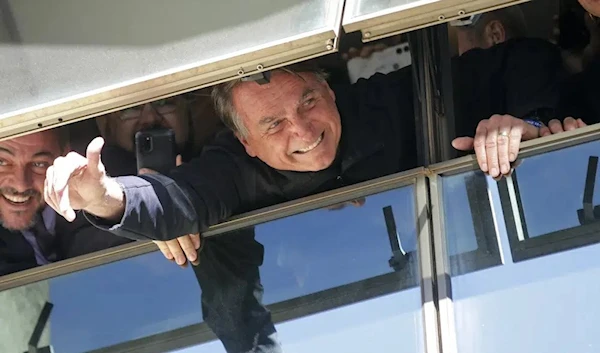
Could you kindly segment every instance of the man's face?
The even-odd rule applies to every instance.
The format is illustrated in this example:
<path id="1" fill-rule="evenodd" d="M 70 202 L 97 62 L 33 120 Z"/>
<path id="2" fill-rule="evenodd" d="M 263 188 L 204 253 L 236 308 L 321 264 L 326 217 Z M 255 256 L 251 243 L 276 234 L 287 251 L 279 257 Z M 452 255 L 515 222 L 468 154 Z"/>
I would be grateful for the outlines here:
<path id="1" fill-rule="evenodd" d="M 247 130 L 247 136 L 238 136 L 250 156 L 257 157 L 274 169 L 294 171 L 318 171 L 329 167 L 334 161 L 341 136 L 341 125 L 340 116 L 335 103 L 335 95 L 326 82 L 319 80 L 313 73 L 304 73 L 296 75 L 281 71 L 274 71 L 270 83 L 262 85 L 252 82 L 244 82 L 235 87 L 232 93 L 234 106 Z"/>
<path id="2" fill-rule="evenodd" d="M 61 153 L 60 146 L 56 132 L 48 130 L 0 142 L 0 221 L 5 228 L 12 230 L 23 230 L 31 227 L 37 212 L 44 207 L 43 192 L 46 170 Z"/>
<path id="3" fill-rule="evenodd" d="M 579 2 L 586 11 L 597 17 L 600 17 L 600 0 L 579 0 Z"/>
<path id="4" fill-rule="evenodd" d="M 477 33 L 477 31 L 471 27 L 461 27 L 457 28 L 456 33 L 458 44 L 458 49 L 459 55 L 461 55 L 468 51 L 476 48 L 487 49 L 492 47 L 507 40 L 507 35 L 503 24 L 497 20 L 493 20 L 486 24 L 481 33 Z"/>
<path id="5" fill-rule="evenodd" d="M 131 152 L 135 152 L 135 134 L 139 131 L 151 128 L 168 128 L 173 129 L 178 147 L 183 150 L 188 138 L 189 117 L 187 109 L 187 104 L 183 98 L 179 97 L 175 97 L 146 104 L 110 114 L 102 121 L 108 128 L 101 132 L 110 131 L 110 136 L 103 136 L 109 138 L 112 142 L 124 149 Z"/>

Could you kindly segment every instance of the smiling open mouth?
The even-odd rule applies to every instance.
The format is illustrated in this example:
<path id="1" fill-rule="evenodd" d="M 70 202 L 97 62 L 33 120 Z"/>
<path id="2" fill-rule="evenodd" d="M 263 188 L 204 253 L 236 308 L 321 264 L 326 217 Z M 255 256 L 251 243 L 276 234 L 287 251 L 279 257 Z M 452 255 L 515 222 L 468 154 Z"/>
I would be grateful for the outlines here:
<path id="1" fill-rule="evenodd" d="M 2 194 L 2 197 L 10 203 L 17 205 L 21 205 L 25 204 L 32 199 L 33 195 L 26 196 L 18 195 Z"/>
<path id="2" fill-rule="evenodd" d="M 309 146 L 306 147 L 302 149 L 300 149 L 294 152 L 294 153 L 303 154 L 307 153 L 311 151 L 317 147 L 322 141 L 324 137 L 324 131 L 315 142 Z"/>

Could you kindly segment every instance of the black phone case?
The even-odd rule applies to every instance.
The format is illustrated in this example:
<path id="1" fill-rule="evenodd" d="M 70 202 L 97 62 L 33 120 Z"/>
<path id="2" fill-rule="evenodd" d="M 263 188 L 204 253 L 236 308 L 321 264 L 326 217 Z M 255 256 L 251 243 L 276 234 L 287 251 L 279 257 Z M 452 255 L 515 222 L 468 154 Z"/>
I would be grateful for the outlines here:
<path id="1" fill-rule="evenodd" d="M 176 166 L 176 145 L 174 132 L 170 129 L 155 129 L 151 130 L 138 131 L 135 136 L 137 167 L 138 171 L 143 168 L 151 169 L 162 174 L 166 174 Z"/>

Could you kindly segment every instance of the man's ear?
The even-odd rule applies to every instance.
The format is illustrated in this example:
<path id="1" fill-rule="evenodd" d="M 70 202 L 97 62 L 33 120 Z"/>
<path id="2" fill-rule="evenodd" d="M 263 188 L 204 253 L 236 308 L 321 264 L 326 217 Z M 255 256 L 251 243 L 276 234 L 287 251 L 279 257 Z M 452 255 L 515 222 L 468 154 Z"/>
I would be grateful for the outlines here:
<path id="1" fill-rule="evenodd" d="M 498 20 L 494 20 L 487 24 L 485 32 L 485 37 L 484 39 L 488 45 L 490 47 L 495 45 L 506 41 L 506 32 L 504 27 L 502 23 Z"/>
<path id="2" fill-rule="evenodd" d="M 235 133 L 236 138 L 237 138 L 244 147 L 246 151 L 247 154 L 251 157 L 255 157 L 257 156 L 256 153 L 249 142 L 247 138 L 238 133 Z"/>

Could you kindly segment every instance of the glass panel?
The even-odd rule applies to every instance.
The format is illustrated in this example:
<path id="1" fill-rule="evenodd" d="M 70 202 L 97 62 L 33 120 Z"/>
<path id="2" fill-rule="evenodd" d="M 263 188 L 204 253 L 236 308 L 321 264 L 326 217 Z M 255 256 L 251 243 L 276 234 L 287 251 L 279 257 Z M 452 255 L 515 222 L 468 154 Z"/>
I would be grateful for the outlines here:
<path id="1" fill-rule="evenodd" d="M 394 339 L 399 329 L 403 334 L 403 352 L 424 352 L 416 234 L 416 222 L 413 185 L 362 198 L 342 207 L 330 207 L 296 215 L 205 240 L 198 268 L 184 270 L 167 261 L 157 252 L 48 280 L 49 299 L 55 306 L 50 318 L 50 342 L 56 352 L 75 353 L 111 346 L 197 324 L 203 322 L 199 286 L 196 275 L 201 284 L 206 321 L 224 337 L 233 351 L 247 351 L 243 341 L 254 340 L 256 332 L 262 332 L 258 341 L 266 340 L 273 332 L 269 316 L 256 301 L 257 297 L 270 307 L 278 336 L 286 352 L 327 351 L 361 352 L 369 351 L 392 352 L 397 350 Z M 212 341 L 187 350 L 197 352 L 224 352 L 221 343 Z M 22 325 L 21 332 L 31 332 L 31 325 Z M 123 347 L 115 346 L 104 351 L 124 351 Z M 175 343 L 171 350 L 184 348 Z M 11 293 L 21 289 L 17 288 L 3 293 Z"/>
<path id="2" fill-rule="evenodd" d="M 345 17 L 349 19 L 370 14 L 395 7 L 400 6 L 413 7 L 422 5 L 424 3 L 423 0 L 349 0 L 350 5 L 346 5 L 352 10 Z"/>
<path id="3" fill-rule="evenodd" d="M 214 2 L 206 1 L 182 0 L 165 2 L 156 0 L 101 1 L 87 0 L 55 0 L 50 3 L 33 0 L 6 0 L 0 6 L 0 49 L 0 73 L 3 83 L 0 87 L 0 115 L 65 98 L 133 83 L 200 65 L 261 46 L 269 46 L 318 29 L 333 30 L 337 14 L 335 10 L 339 0 L 283 0 L 279 1 L 259 0 L 251 2 L 236 0 Z"/>
<path id="4" fill-rule="evenodd" d="M 442 178 L 442 191 L 444 226 L 444 231 L 447 237 L 447 253 L 451 260 L 451 273 L 455 275 L 480 269 L 499 264 L 500 260 L 496 238 L 496 233 L 490 207 L 490 203 L 487 191 L 486 177 L 481 171 L 470 172 Z"/>
<path id="5" fill-rule="evenodd" d="M 596 176 L 590 180 L 589 187 L 593 194 L 590 205 L 591 209 L 596 205 L 600 205 L 600 189 L 597 184 L 600 178 L 596 165 L 589 165 L 590 158 L 600 156 L 600 141 L 594 141 L 585 144 L 527 158 L 523 162 L 515 171 L 512 184 L 518 193 L 518 201 L 522 214 L 525 234 L 524 238 L 531 238 L 571 228 L 580 226 L 585 217 L 582 213 L 586 186 L 586 179 L 589 167 Z M 596 212 L 596 217 L 600 221 L 600 207 Z"/>
<path id="6" fill-rule="evenodd" d="M 519 262 L 511 257 L 509 237 L 502 218 L 508 214 L 501 206 L 498 184 L 488 177 L 486 190 L 490 195 L 492 206 L 486 215 L 487 219 L 497 219 L 498 239 L 502 252 L 504 265 L 487 268 L 475 272 L 458 275 L 452 273 L 449 297 L 452 298 L 457 347 L 457 351 L 463 353 L 487 352 L 498 353 L 511 351 L 526 352 L 595 352 L 600 343 L 595 327 L 600 310 L 596 304 L 600 286 L 593 279 L 600 275 L 600 260 L 597 255 L 600 250 L 600 245 L 595 244 L 526 261 Z M 571 174 L 571 183 L 577 185 L 572 179 L 578 179 L 575 165 L 571 169 L 571 158 L 559 159 L 554 152 L 538 157 L 546 161 L 535 165 L 527 160 L 517 170 L 520 175 L 529 174 L 538 189 L 537 200 L 530 200 L 538 205 L 538 212 L 546 214 L 548 218 L 563 216 L 557 213 L 547 214 L 558 205 L 565 205 L 569 202 L 571 186 L 560 189 L 560 194 L 550 202 L 544 195 L 555 187 L 554 173 L 548 170 L 568 170 Z M 463 200 L 444 198 L 444 211 L 448 214 L 455 208 L 466 209 Z M 445 232 L 446 243 L 452 244 L 461 241 L 455 238 L 461 233 Z M 444 187 L 460 176 L 444 177 Z M 583 144 L 581 151 L 583 160 L 588 147 Z M 470 225 L 465 222 L 467 234 L 471 234 Z M 463 227 L 456 221 L 454 226 L 445 228 Z M 446 217 L 445 222 L 454 222 L 452 218 Z"/>

